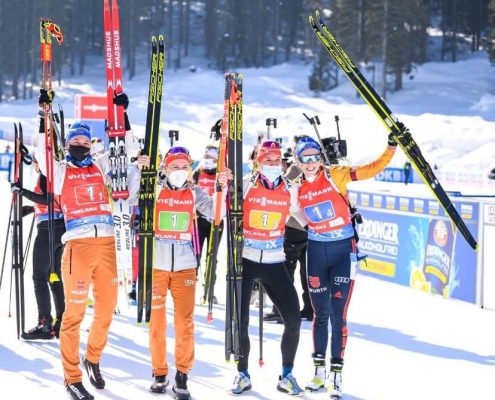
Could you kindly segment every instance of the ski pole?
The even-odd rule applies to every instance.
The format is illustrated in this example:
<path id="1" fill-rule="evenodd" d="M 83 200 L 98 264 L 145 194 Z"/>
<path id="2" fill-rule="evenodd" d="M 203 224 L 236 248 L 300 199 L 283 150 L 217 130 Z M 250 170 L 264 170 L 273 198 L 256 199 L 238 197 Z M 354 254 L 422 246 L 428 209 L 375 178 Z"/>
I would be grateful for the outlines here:
<path id="1" fill-rule="evenodd" d="M 11 203 L 10 213 L 9 218 L 7 232 L 4 250 L 2 265 L 2 268 L 0 274 L 0 290 L 3 279 L 3 276 L 5 264 L 7 249 L 9 241 L 8 239 L 10 234 L 11 225 L 12 217 L 13 203 Z"/>
<path id="2" fill-rule="evenodd" d="M 30 228 L 26 245 L 26 247 L 24 250 L 24 262 L 23 268 L 25 271 L 27 262 L 30 247 L 32 236 L 34 226 L 35 218 L 33 215 L 33 217 Z"/>
<path id="3" fill-rule="evenodd" d="M 277 127 L 277 119 L 275 118 L 268 118 L 266 119 L 267 133 L 267 140 L 270 140 L 270 135 L 271 129 L 270 129 L 273 124 L 273 128 L 276 129 Z"/>
<path id="4" fill-rule="evenodd" d="M 198 213 L 194 212 L 193 225 L 193 248 L 196 258 L 197 262 L 196 273 L 196 277 L 198 281 L 198 273 L 200 276 L 199 280 L 201 284 L 201 252 L 199 240 L 199 236 L 198 219 L 197 214 Z"/>
<path id="5" fill-rule="evenodd" d="M 263 300 L 264 290 L 263 284 L 259 283 L 259 348 L 260 354 L 259 361 L 259 365 L 261 368 L 264 364 L 263 357 L 263 314 L 264 304 Z"/>
<path id="6" fill-rule="evenodd" d="M 8 312 L 8 316 L 9 318 L 12 317 L 11 309 L 12 301 L 12 291 L 13 273 L 14 269 L 12 267 L 11 271 L 10 282 L 9 301 Z"/>
<path id="7" fill-rule="evenodd" d="M 179 131 L 177 130 L 169 130 L 170 145 L 171 149 L 174 145 L 174 139 L 177 140 L 179 140 Z"/>

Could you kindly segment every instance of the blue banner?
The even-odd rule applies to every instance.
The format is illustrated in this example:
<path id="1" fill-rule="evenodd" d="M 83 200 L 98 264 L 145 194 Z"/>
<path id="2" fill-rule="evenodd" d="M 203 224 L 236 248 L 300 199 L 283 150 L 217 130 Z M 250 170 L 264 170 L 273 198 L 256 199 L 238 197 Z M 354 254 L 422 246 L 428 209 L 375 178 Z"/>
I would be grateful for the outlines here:
<path id="1" fill-rule="evenodd" d="M 404 168 L 395 168 L 387 167 L 380 173 L 376 175 L 374 179 L 378 181 L 405 183 L 406 182 L 405 177 L 406 179 L 406 172 Z M 409 174 L 407 178 L 407 183 L 413 183 L 413 176 L 414 172 L 412 168 L 409 170 Z"/>
<path id="2" fill-rule="evenodd" d="M 10 171 L 11 167 L 11 163 L 12 164 L 14 159 L 13 156 L 14 156 L 13 153 L 0 153 L 0 171 Z"/>
<path id="3" fill-rule="evenodd" d="M 476 254 L 448 218 L 443 209 L 436 200 L 384 194 L 357 192 L 353 191 L 348 193 L 351 203 L 357 206 L 364 222 L 357 227 L 360 240 L 358 246 L 361 252 L 368 255 L 367 264 L 362 262 L 360 268 L 362 273 L 421 290 L 473 303 L 476 303 Z M 478 229 L 479 203 L 455 200 L 453 204 L 464 220 L 473 236 L 477 240 Z"/>

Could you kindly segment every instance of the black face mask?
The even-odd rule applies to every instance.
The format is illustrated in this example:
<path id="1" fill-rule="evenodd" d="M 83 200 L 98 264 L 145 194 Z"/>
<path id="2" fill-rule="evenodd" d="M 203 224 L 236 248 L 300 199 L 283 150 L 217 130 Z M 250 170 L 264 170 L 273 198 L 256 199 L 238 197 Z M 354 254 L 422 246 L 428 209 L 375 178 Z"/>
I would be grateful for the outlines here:
<path id="1" fill-rule="evenodd" d="M 84 146 L 80 146 L 70 145 L 68 151 L 70 155 L 74 161 L 81 161 L 83 160 L 89 155 L 90 149 Z"/>

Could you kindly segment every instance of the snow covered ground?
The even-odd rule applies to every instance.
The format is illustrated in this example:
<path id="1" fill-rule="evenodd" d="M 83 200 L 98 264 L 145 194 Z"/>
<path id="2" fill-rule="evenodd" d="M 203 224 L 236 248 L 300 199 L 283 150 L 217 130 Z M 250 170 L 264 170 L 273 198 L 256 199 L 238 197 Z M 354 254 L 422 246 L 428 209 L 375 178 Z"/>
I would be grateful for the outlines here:
<path id="1" fill-rule="evenodd" d="M 354 293 L 349 312 L 349 331 L 344 378 L 345 400 L 397 400 L 438 399 L 461 400 L 468 398 L 484 400 L 492 399 L 495 388 L 493 373 L 495 366 L 495 314 L 464 302 L 446 299 L 367 277 L 358 275 Z M 8 318 L 10 267 L 7 261 L 0 297 L 0 381 L 2 385 L 2 399 L 17 400 L 33 397 L 39 400 L 65 399 L 58 340 L 28 343 L 16 340 L 15 317 Z M 135 326 L 135 307 L 115 316 L 110 330 L 109 341 L 101 360 L 101 368 L 107 382 L 106 389 L 97 392 L 97 399 L 128 400 L 161 397 L 147 392 L 151 381 L 151 371 L 147 328 Z M 235 377 L 235 364 L 225 364 L 223 355 L 225 295 L 224 283 L 219 279 L 215 289 L 221 304 L 214 307 L 214 321 L 210 324 L 206 323 L 206 308 L 199 304 L 199 294 L 195 313 L 196 361 L 190 376 L 189 386 L 194 400 L 204 400 L 233 398 L 226 391 Z M 281 371 L 280 340 L 283 325 L 264 323 L 263 350 L 265 365 L 259 368 L 258 309 L 253 306 L 251 310 L 251 334 L 252 348 L 250 370 L 254 389 L 241 395 L 242 399 L 283 399 L 288 397 L 276 390 L 277 378 Z M 294 373 L 300 384 L 304 384 L 313 371 L 310 355 L 312 351 L 311 323 L 303 321 Z M 36 322 L 35 302 L 32 287 L 30 262 L 26 274 L 26 303 L 28 328 Z M 175 374 L 173 352 L 174 340 L 173 327 L 169 326 L 167 334 L 171 377 Z M 92 309 L 88 309 L 81 331 L 81 355 L 84 350 L 87 337 L 86 329 L 92 320 Z M 328 396 L 323 393 L 307 393 L 309 399 L 324 399 Z M 97 390 L 92 388 L 85 374 L 84 383 L 94 395 Z M 8 207 L 9 201 L 3 195 L 1 209 Z M 7 189 L 6 183 L 2 181 L 0 189 L 4 194 Z M 162 398 L 172 398 L 170 388 Z M 6 226 L 6 220 L 2 218 L 0 226 Z M 168 310 L 169 322 L 173 314 Z"/>
<path id="2" fill-rule="evenodd" d="M 345 400 L 467 399 L 493 400 L 495 391 L 493 375 L 495 360 L 495 313 L 477 308 L 470 304 L 438 297 L 359 275 L 349 313 L 349 337 L 344 374 Z M 494 81 L 493 71 L 485 53 L 477 53 L 456 63 L 430 62 L 414 71 L 414 79 L 405 79 L 403 91 L 388 96 L 387 104 L 410 129 L 428 161 L 441 169 L 479 171 L 484 174 L 495 166 Z M 386 144 L 387 132 L 369 108 L 348 83 L 316 99 L 308 89 L 307 79 L 311 68 L 300 63 L 290 63 L 267 69 L 244 69 L 244 108 L 245 156 L 250 152 L 259 131 L 265 131 L 265 118 L 278 118 L 278 127 L 273 136 L 284 138 L 285 145 L 294 134 L 313 132 L 302 114 L 319 115 L 321 121 L 320 132 L 323 136 L 337 136 L 333 117 L 339 114 L 341 135 L 348 141 L 349 157 L 354 164 L 378 156 Z M 29 343 L 16 340 L 14 317 L 8 319 L 10 268 L 9 249 L 0 294 L 0 366 L 1 398 L 17 400 L 33 397 L 40 400 L 66 398 L 57 341 Z M 180 129 L 180 143 L 190 148 L 194 157 L 199 158 L 209 139 L 210 126 L 222 115 L 223 78 L 221 74 L 199 68 L 197 72 L 181 71 L 174 73 L 166 71 L 162 120 L 162 151 L 167 149 L 168 129 Z M 144 399 L 157 397 L 148 392 L 151 376 L 147 329 L 135 325 L 134 308 L 115 316 L 108 344 L 100 363 L 107 382 L 107 389 L 98 392 L 98 399 Z M 224 283 L 219 279 L 216 291 L 221 304 L 215 307 L 213 324 L 205 323 L 206 308 L 198 304 L 196 311 L 196 363 L 191 373 L 190 388 L 194 399 L 203 400 L 230 398 L 225 390 L 233 382 L 235 365 L 223 362 Z M 250 371 L 254 389 L 242 395 L 245 399 L 279 399 L 287 397 L 275 390 L 281 364 L 279 347 L 282 325 L 264 324 L 264 367 L 258 368 L 258 309 L 251 309 L 252 354 Z M 67 79 L 56 90 L 56 102 L 63 104 L 69 123 L 73 115 L 73 95 L 103 93 L 104 87 L 103 61 L 93 60 L 86 76 Z M 136 133 L 141 136 L 144 130 L 148 81 L 143 61 L 141 73 L 132 81 L 125 81 L 126 92 L 131 99 L 129 113 Z M 0 102 L 0 129 L 11 133 L 13 121 L 22 121 L 27 137 L 34 127 L 35 101 Z M 303 321 L 300 343 L 294 373 L 301 385 L 311 376 L 311 323 Z M 4 243 L 10 202 L 8 182 L 0 182 L 0 243 Z M 27 264 L 26 279 L 27 329 L 34 325 L 36 317 L 34 296 L 30 279 L 31 263 Z M 90 309 L 81 329 L 81 342 L 85 343 L 92 314 Z M 173 367 L 173 329 L 169 327 L 169 361 Z M 392 164 L 400 167 L 406 159 L 399 150 Z M 324 392 L 306 395 L 315 399 L 328 398 Z M 170 389 L 163 398 L 172 398 Z M 402 184 L 393 188 L 401 191 Z M 1 150 L 7 142 L 0 142 Z M 27 232 L 30 218 L 25 223 Z"/>

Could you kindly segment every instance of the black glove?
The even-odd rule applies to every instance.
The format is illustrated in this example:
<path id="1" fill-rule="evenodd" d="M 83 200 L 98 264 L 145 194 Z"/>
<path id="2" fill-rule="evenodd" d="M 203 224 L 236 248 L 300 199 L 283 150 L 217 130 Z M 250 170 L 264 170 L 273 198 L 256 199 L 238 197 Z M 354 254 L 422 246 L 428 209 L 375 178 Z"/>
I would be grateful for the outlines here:
<path id="1" fill-rule="evenodd" d="M 55 96 L 55 92 L 51 90 L 41 89 L 40 88 L 40 93 L 38 99 L 39 105 L 45 105 L 43 104 L 49 105 L 51 104 Z"/>
<path id="2" fill-rule="evenodd" d="M 22 216 L 24 217 L 34 212 L 34 207 L 32 206 L 27 206 L 27 205 L 22 207 Z"/>
<path id="3" fill-rule="evenodd" d="M 121 93 L 119 94 L 114 96 L 113 103 L 118 106 L 121 106 L 125 109 L 123 110 L 127 110 L 129 104 L 129 100 L 127 95 L 125 93 Z"/>
<path id="4" fill-rule="evenodd" d="M 11 192 L 14 194 L 18 195 L 22 195 L 23 191 L 22 185 L 21 187 L 17 182 L 15 183 L 11 183 Z"/>
<path id="5" fill-rule="evenodd" d="M 396 148 L 397 147 L 397 143 L 392 132 L 388 134 L 388 146 Z"/>

